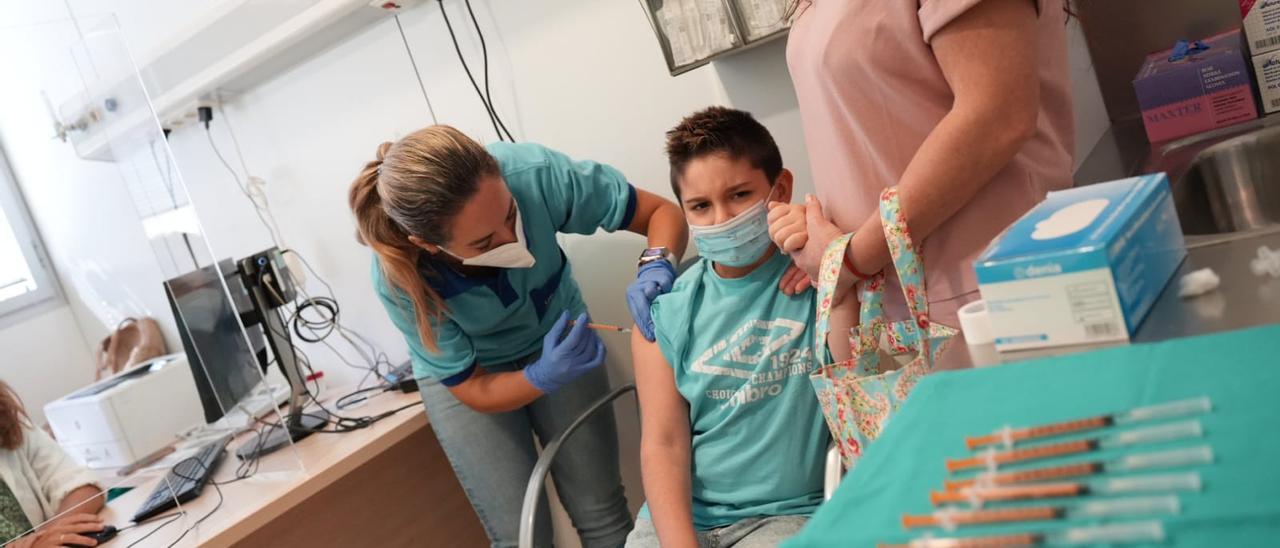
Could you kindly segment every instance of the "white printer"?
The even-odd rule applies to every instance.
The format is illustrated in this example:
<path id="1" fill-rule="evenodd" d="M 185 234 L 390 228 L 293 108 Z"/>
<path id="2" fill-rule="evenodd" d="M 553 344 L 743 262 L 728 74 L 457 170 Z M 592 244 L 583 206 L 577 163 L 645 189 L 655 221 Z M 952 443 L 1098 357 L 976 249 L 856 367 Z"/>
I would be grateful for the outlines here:
<path id="1" fill-rule="evenodd" d="M 141 364 L 49 403 L 43 409 L 58 442 L 75 460 L 90 468 L 111 468 L 125 466 L 140 460 L 175 440 L 176 435 L 205 422 L 190 368 L 184 354 L 172 354 Z"/>

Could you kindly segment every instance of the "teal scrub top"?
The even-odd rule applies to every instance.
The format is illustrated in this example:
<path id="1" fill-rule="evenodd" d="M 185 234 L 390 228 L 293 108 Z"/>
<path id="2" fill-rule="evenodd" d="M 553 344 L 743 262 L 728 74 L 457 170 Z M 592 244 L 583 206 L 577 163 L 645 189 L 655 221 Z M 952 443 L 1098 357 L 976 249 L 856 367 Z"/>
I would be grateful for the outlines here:
<path id="1" fill-rule="evenodd" d="M 777 287 L 791 260 L 776 251 L 771 259 L 742 278 L 727 279 L 718 275 L 707 260 L 700 261 L 679 277 L 671 292 L 657 298 L 651 308 L 658 345 L 673 371 L 676 387 L 688 404 L 691 435 L 691 486 L 693 522 L 698 530 L 708 530 L 753 517 L 811 514 L 822 501 L 824 463 L 829 434 L 808 375 L 828 356 L 825 348 L 815 360 L 813 345 L 814 337 L 815 292 L 786 296 Z M 640 517 L 649 518 L 647 505 Z"/>
<path id="2" fill-rule="evenodd" d="M 493 277 L 465 277 L 427 253 L 420 253 L 419 271 L 430 288 L 443 298 L 448 308 L 441 319 L 431 322 L 439 351 L 431 351 L 420 341 L 412 300 L 387 282 L 375 254 L 372 265 L 372 278 L 376 291 L 390 318 L 407 342 L 416 379 L 437 379 L 447 386 L 455 386 L 470 377 L 476 366 L 507 363 L 540 351 L 543 339 L 563 310 L 577 314 L 587 309 L 565 256 L 556 239 L 556 233 L 592 234 L 599 228 L 611 232 L 630 225 L 636 209 L 636 190 L 617 169 L 592 161 L 574 161 L 561 153 L 533 143 L 494 143 L 486 147 L 498 162 L 503 177 L 520 210 L 527 246 L 537 262 L 531 269 L 501 269 Z"/>

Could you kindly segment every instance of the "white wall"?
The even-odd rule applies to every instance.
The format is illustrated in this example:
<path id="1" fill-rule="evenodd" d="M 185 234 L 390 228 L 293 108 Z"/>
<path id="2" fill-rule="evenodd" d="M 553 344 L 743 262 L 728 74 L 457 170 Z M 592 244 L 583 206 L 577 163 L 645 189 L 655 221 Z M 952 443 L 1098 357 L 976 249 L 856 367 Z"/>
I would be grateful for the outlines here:
<path id="1" fill-rule="evenodd" d="M 808 188 L 808 170 L 791 88 L 786 77 L 782 41 L 712 69 L 708 68 L 674 79 L 667 76 L 654 39 L 638 7 L 625 2 L 545 3 L 506 5 L 499 13 L 480 12 L 489 40 L 496 102 L 518 138 L 538 141 L 577 157 L 597 159 L 617 166 L 641 188 L 669 195 L 666 164 L 661 151 L 663 132 L 685 114 L 712 103 L 728 103 L 756 111 L 774 127 L 789 164 Z M 367 250 L 354 243 L 344 191 L 379 142 L 393 139 L 430 122 L 392 21 L 386 21 L 320 57 L 226 105 L 226 111 L 252 171 L 268 180 L 269 195 L 288 245 L 300 250 L 340 295 L 347 320 L 383 344 L 397 360 L 404 358 L 403 343 L 391 328 L 368 283 Z M 170 139 L 213 248 L 221 255 L 238 256 L 269 246 L 267 234 L 209 148 L 201 129 L 176 131 Z M 492 140 L 494 135 L 454 56 L 437 9 L 427 6 L 402 15 L 440 122 L 453 124 L 478 137 Z M 619 293 L 630 275 L 629 267 L 616 269 L 608 277 L 600 275 L 600 264 L 629 265 L 642 245 L 637 237 L 622 246 L 612 245 L 625 234 L 565 244 L 621 250 L 619 261 L 575 262 L 581 277 L 608 280 L 604 288 L 588 283 L 587 296 L 600 321 L 627 322 L 628 316 Z M 225 122 L 214 121 L 213 133 L 224 153 L 232 149 Z M 319 351 L 311 352 L 318 362 L 332 364 L 334 359 Z M 457 27 L 464 14 L 451 13 Z M 518 94 L 498 75 L 506 74 Z M 581 47 L 606 42 L 612 47 Z M 753 77 L 761 64 L 768 72 Z M 572 257 L 595 256 L 590 250 Z"/>
<path id="2" fill-rule="evenodd" d="M 1110 123 L 1083 30 L 1078 19 L 1072 18 L 1068 23 L 1068 31 L 1067 35 L 1070 73 L 1073 94 L 1075 127 L 1075 160 L 1074 167 L 1078 168 L 1109 127 Z"/>
<path id="3" fill-rule="evenodd" d="M 654 37 L 637 1 L 563 0 L 532 2 L 475 2 L 489 44 L 494 100 L 518 139 L 537 141 L 576 156 L 616 165 L 638 186 L 668 196 L 667 169 L 662 152 L 663 132 L 687 113 L 710 104 L 727 104 L 752 111 L 773 131 L 804 192 L 812 188 L 795 100 L 786 71 L 782 40 L 676 78 L 668 76 Z M 404 345 L 374 297 L 368 278 L 368 251 L 355 243 L 345 199 L 347 185 L 379 144 L 431 123 L 393 21 L 387 20 L 225 105 L 251 172 L 268 180 L 268 193 L 287 244 L 301 252 L 336 291 L 347 323 L 379 342 L 396 362 L 405 358 Z M 119 201 L 118 176 L 70 158 L 67 146 L 42 139 L 47 122 L 38 112 L 14 112 L 0 109 L 0 131 L 12 153 L 35 213 L 66 286 L 87 340 L 95 339 L 114 313 L 93 304 L 104 284 L 92 279 L 96 265 L 139 312 L 167 316 L 153 263 L 147 273 L 147 246 L 127 205 Z M 271 245 L 249 205 L 212 154 L 200 128 L 176 130 L 170 142 L 216 257 L 240 256 Z M 431 2 L 401 15 L 439 119 L 485 141 L 495 136 L 452 51 L 438 8 Z M 590 238 L 570 237 L 564 242 L 593 313 L 600 321 L 629 322 L 621 292 L 632 275 L 634 257 L 643 245 L 639 237 L 621 234 Z M 127 40 L 141 56 L 208 2 L 167 2 L 162 10 L 143 0 L 73 0 L 76 14 L 118 12 Z M 622 409 L 624 468 L 633 494 L 639 490 L 634 408 Z M 449 14 L 475 69 L 479 67 L 478 45 L 460 2 L 448 2 Z M 627 344 L 611 338 L 609 367 L 618 383 L 630 378 Z M 308 349 L 316 364 L 342 380 L 358 377 L 324 349 Z M 213 123 L 214 136 L 224 153 L 232 154 L 226 118 Z M 1098 119 L 1090 112 L 1078 127 L 1096 128 Z M 33 106 L 29 94 L 20 108 Z"/>
<path id="4" fill-rule="evenodd" d="M 663 132 L 688 112 L 719 102 L 759 111 L 764 122 L 775 126 L 788 163 L 808 188 L 808 168 L 780 42 L 713 70 L 706 68 L 674 79 L 668 75 L 653 36 L 637 4 L 629 2 L 561 2 L 503 3 L 500 12 L 490 13 L 487 2 L 477 2 L 490 47 L 495 101 L 517 138 L 537 141 L 580 158 L 591 158 L 618 166 L 638 187 L 669 196 L 667 166 L 662 152 Z M 382 344 L 397 361 L 405 356 L 399 334 L 392 329 L 368 282 L 368 251 L 354 242 L 344 195 L 348 184 L 381 141 L 392 140 L 430 122 L 393 22 L 389 21 L 225 106 L 251 170 L 268 180 L 269 194 L 288 244 L 300 250 L 337 291 L 347 321 Z M 170 138 L 214 250 L 238 256 L 267 245 L 266 235 L 211 153 L 199 130 L 175 132 Z M 431 5 L 402 15 L 440 122 L 456 125 L 477 138 L 494 139 L 494 134 L 455 58 L 437 8 Z M 633 276 L 634 259 L 644 244 L 636 235 L 618 234 L 601 237 L 567 237 L 565 246 L 595 317 L 604 322 L 629 323 L 622 291 Z M 636 409 L 629 399 L 618 407 L 625 480 L 635 508 L 640 500 Z M 608 335 L 609 367 L 616 383 L 631 380 L 628 345 L 623 337 Z M 308 351 L 331 371 L 346 372 L 324 351 Z M 229 146 L 225 125 L 214 123 L 219 143 Z M 463 14 L 450 9 L 455 28 L 462 27 Z M 759 64 L 768 67 L 766 73 L 752 77 Z"/>
<path id="5" fill-rule="evenodd" d="M 495 101 L 518 138 L 538 141 L 576 156 L 615 164 L 640 187 L 667 195 L 667 169 L 662 153 L 663 132 L 687 113 L 710 104 L 728 102 L 759 111 L 765 123 L 779 123 L 778 137 L 791 167 L 808 180 L 792 93 L 783 66 L 781 43 L 745 57 L 770 66 L 769 77 L 751 81 L 751 60 L 728 66 L 723 86 L 715 68 L 705 68 L 675 79 L 668 76 L 652 33 L 638 5 L 630 2 L 561 2 L 505 3 L 493 14 L 487 2 L 475 2 L 489 41 Z M 387 321 L 368 284 L 368 251 L 355 243 L 344 197 L 348 183 L 381 141 L 392 140 L 430 122 L 393 22 L 388 20 L 226 105 L 225 110 L 253 173 L 268 180 L 268 192 L 288 245 L 299 250 L 336 290 L 346 322 L 379 342 L 397 362 L 406 356 L 402 340 Z M 38 102 L 38 90 L 63 72 L 43 65 L 50 59 L 35 55 L 24 69 L 37 84 L 10 93 L 9 107 L 0 111 L 0 133 L 9 145 L 18 173 L 89 341 L 97 339 L 121 310 L 167 317 L 157 266 L 112 165 L 75 161 L 68 146 L 46 140 L 48 121 Z M 201 129 L 175 131 L 170 142 L 215 256 L 240 256 L 271 245 L 250 207 L 212 154 Z M 431 4 L 401 16 L 439 118 L 485 141 L 495 137 L 455 58 L 438 9 Z M 634 257 L 643 245 L 637 236 L 617 235 L 604 238 L 570 238 L 565 242 L 593 310 L 602 321 L 628 322 L 621 292 L 632 275 Z M 138 58 L 169 28 L 182 26 L 182 10 L 169 10 L 170 17 L 140 8 L 145 2 L 72 2 L 77 14 L 115 11 Z M 624 468 L 633 496 L 639 492 L 634 406 L 622 409 Z M 478 45 L 457 2 L 450 4 L 450 15 L 476 68 Z M 619 383 L 630 378 L 625 341 L 610 340 L 610 368 Z M 317 364 L 336 377 L 357 378 L 323 349 L 308 349 Z M 225 154 L 232 154 L 226 118 L 213 122 L 214 136 Z M 55 19 L 60 14 L 20 12 L 26 20 Z M 616 253 L 615 259 L 588 261 L 600 248 Z M 737 100 L 738 87 L 753 87 Z"/>
<path id="6" fill-rule="evenodd" d="M 88 349 L 80 340 L 80 333 L 70 308 L 61 303 L 50 306 L 36 306 L 32 311 L 21 313 L 22 321 L 0 327 L 0 348 L 5 348 L 4 357 L 0 364 L 0 379 L 6 381 L 20 396 L 36 426 L 44 425 L 43 405 L 91 382 L 94 377 L 94 363 Z"/>
<path id="7" fill-rule="evenodd" d="M 70 148 L 53 139 L 52 123 L 41 101 L 40 89 L 65 86 L 77 76 L 67 47 L 75 28 L 65 20 L 66 10 L 51 3 L 6 3 L 0 5 L 0 71 L 7 83 L 0 87 L 0 139 L 65 293 L 58 301 L 25 311 L 0 323 L 0 348 L 6 348 L 0 367 L 0 377 L 13 384 L 37 422 L 43 422 L 43 405 L 92 381 L 95 368 L 92 347 L 125 316 L 150 313 L 150 305 L 140 289 L 157 282 L 153 256 L 135 223 L 128 222 L 132 206 L 119 183 L 120 175 L 115 165 L 79 161 Z"/>
<path id="8" fill-rule="evenodd" d="M 753 110 L 773 131 L 804 191 L 811 187 L 795 99 L 786 73 L 782 40 L 677 78 L 667 76 L 655 40 L 637 4 L 629 2 L 561 2 L 503 3 L 493 12 L 489 2 L 475 2 L 490 43 L 494 97 L 516 136 L 618 166 L 640 186 L 666 195 L 666 168 L 661 154 L 662 132 L 685 113 L 716 102 Z M 388 20 L 226 105 L 252 173 L 264 177 L 287 244 L 301 251 L 337 291 L 347 320 L 387 347 L 395 360 L 404 357 L 402 346 L 374 300 L 363 265 L 367 253 L 352 241 L 345 187 L 379 141 L 393 139 L 429 122 L 393 22 Z M 65 283 L 87 341 L 97 340 L 109 325 L 130 314 L 167 315 L 149 247 L 140 235 L 127 198 L 110 166 L 72 160 L 67 147 L 24 138 L 30 131 L 11 129 L 6 141 Z M 216 256 L 242 256 L 271 244 L 245 199 L 213 157 L 199 128 L 175 131 L 171 143 Z M 440 121 L 453 124 L 479 138 L 492 139 L 494 135 L 453 55 L 438 9 L 430 3 L 402 15 Z M 115 12 L 138 58 L 167 39 L 167 30 L 180 27 L 210 3 L 196 0 L 167 3 L 163 9 L 139 0 L 76 0 L 71 5 L 78 15 Z M 1087 152 L 1106 125 L 1079 27 L 1073 23 L 1070 43 L 1077 102 L 1077 155 Z M 15 101 L 0 128 L 45 129 L 47 122 L 32 91 Z M 460 5 L 448 6 L 474 65 L 479 50 Z M 603 320 L 626 321 L 620 299 L 590 299 Z M 60 6 L 35 2 L 20 14 L 31 20 L 66 17 Z M 226 120 L 215 120 L 213 131 L 225 154 L 232 155 Z M 312 350 L 318 365 L 336 365 L 337 359 Z M 82 220 L 97 217 L 98 231 L 83 231 Z M 335 370 L 339 377 L 354 378 L 357 372 Z M 124 272 L 131 279 L 121 287 L 114 285 Z M 107 260 L 95 260 L 104 248 L 112 250 Z"/>

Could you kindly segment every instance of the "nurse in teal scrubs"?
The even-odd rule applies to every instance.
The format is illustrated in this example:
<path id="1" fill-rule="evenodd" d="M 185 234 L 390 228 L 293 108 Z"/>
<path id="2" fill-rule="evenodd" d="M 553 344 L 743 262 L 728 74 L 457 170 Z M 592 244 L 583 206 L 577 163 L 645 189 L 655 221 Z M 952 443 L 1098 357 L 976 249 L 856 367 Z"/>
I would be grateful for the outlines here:
<path id="1" fill-rule="evenodd" d="M 432 427 L 494 546 L 515 546 L 523 491 L 537 457 L 534 436 L 544 444 L 561 432 L 594 401 L 608 392 L 604 346 L 596 332 L 586 327 L 589 317 L 571 268 L 557 242 L 556 233 L 588 234 L 621 229 L 647 235 L 649 248 L 642 252 L 636 279 L 627 290 L 627 301 L 640 332 L 652 340 L 649 305 L 656 296 L 669 290 L 688 236 L 682 213 L 675 204 L 630 185 L 617 169 L 591 161 L 576 161 L 537 144 L 497 143 L 484 147 L 449 126 L 432 126 L 383 146 L 352 185 L 349 198 L 361 241 L 373 249 L 372 281 L 392 321 L 404 335 Z M 589 420 L 563 447 L 551 471 L 560 498 L 586 547 L 622 545 L 632 525 L 620 480 L 613 414 L 606 413 Z M 551 546 L 551 523 L 542 503 L 537 525 L 539 546 Z"/>

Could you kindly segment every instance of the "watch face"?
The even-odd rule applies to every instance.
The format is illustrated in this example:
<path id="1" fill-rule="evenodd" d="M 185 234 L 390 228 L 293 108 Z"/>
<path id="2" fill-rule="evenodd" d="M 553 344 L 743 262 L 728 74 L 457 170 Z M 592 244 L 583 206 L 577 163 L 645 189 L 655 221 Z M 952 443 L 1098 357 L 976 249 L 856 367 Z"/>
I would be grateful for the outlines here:
<path id="1" fill-rule="evenodd" d="M 665 253 L 665 248 L 648 248 L 643 251 L 641 255 L 642 258 L 655 257 L 662 257 Z"/>

